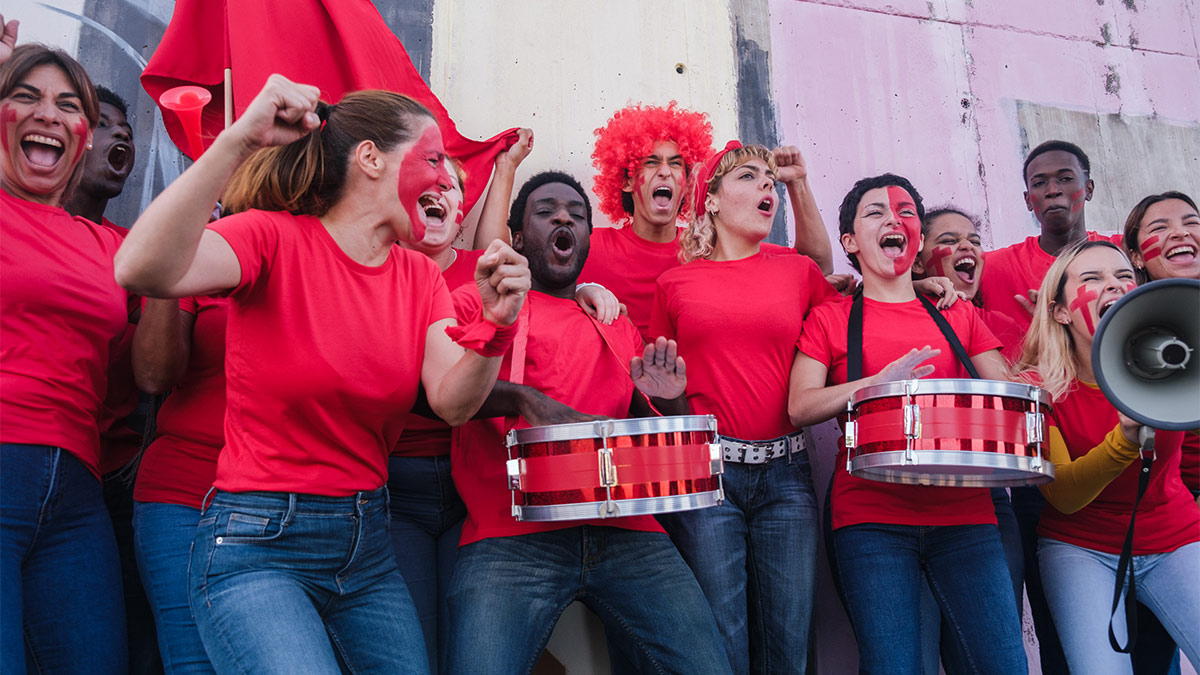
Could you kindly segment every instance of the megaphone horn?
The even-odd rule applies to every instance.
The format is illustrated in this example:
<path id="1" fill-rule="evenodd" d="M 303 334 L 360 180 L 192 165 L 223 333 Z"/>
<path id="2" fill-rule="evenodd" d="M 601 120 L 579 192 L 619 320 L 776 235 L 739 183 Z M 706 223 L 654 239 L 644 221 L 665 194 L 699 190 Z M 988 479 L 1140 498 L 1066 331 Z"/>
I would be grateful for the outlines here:
<path id="1" fill-rule="evenodd" d="M 198 86 L 184 85 L 169 89 L 160 96 L 159 102 L 162 107 L 171 110 L 177 114 L 185 132 L 188 143 L 189 153 L 193 160 L 198 159 L 204 150 L 201 132 L 201 111 L 212 99 L 211 91 Z"/>
<path id="2" fill-rule="evenodd" d="M 1200 358 L 1194 358 L 1194 352 L 1200 345 L 1200 279 L 1166 279 L 1149 283 L 1130 292 L 1105 312 L 1095 335 L 1092 348 L 1092 365 L 1098 384 L 1109 401 L 1127 416 L 1146 426 L 1163 430 L 1188 430 L 1200 428 Z"/>

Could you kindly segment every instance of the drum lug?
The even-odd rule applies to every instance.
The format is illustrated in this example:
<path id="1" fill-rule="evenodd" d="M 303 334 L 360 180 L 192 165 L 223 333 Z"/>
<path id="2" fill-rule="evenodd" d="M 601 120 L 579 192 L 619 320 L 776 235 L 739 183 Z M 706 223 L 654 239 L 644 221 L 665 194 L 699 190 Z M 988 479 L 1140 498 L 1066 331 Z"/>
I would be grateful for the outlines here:
<path id="1" fill-rule="evenodd" d="M 606 488 L 610 488 L 618 484 L 616 467 L 612 460 L 612 449 L 606 447 L 599 449 L 598 454 L 600 485 Z"/>
<path id="2" fill-rule="evenodd" d="M 520 458 L 506 460 L 506 469 L 509 480 L 509 490 L 521 490 L 521 477 L 523 472 L 522 459 Z"/>
<path id="3" fill-rule="evenodd" d="M 904 433 L 907 439 L 916 439 L 921 437 L 921 413 L 917 404 L 905 404 L 903 412 Z"/>
<path id="4" fill-rule="evenodd" d="M 857 422 L 849 418 L 844 425 L 844 430 L 845 446 L 848 452 L 857 448 Z"/>
<path id="5" fill-rule="evenodd" d="M 715 475 L 723 474 L 723 452 L 719 443 L 708 443 L 710 451 L 710 472 Z"/>
<path id="6" fill-rule="evenodd" d="M 1039 411 L 1037 412 L 1026 412 L 1026 421 L 1027 445 L 1031 445 L 1036 446 L 1035 452 L 1030 461 L 1030 469 L 1034 471 L 1040 471 L 1042 467 L 1042 444 L 1044 441 L 1044 415 Z"/>
<path id="7" fill-rule="evenodd" d="M 511 514 L 514 519 L 518 521 L 522 521 L 522 507 L 519 505 L 513 504 Z"/>
<path id="8" fill-rule="evenodd" d="M 506 446 L 510 449 L 514 446 L 518 444 L 516 437 L 516 429 L 510 429 L 507 433 L 505 437 Z"/>

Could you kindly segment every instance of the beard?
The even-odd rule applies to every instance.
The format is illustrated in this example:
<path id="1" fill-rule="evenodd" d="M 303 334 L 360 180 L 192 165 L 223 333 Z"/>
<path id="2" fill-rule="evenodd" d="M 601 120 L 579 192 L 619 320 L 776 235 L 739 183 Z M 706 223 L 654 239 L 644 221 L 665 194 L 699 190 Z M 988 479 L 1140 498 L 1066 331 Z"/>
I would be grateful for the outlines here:
<path id="1" fill-rule="evenodd" d="M 584 242 L 576 242 L 578 249 L 570 267 L 552 265 L 549 260 L 552 255 L 548 249 L 552 246 L 542 243 L 531 245 L 527 243 L 522 252 L 528 259 L 531 276 L 537 284 L 547 289 L 558 290 L 575 284 L 585 264 L 589 249 L 585 238 Z"/>

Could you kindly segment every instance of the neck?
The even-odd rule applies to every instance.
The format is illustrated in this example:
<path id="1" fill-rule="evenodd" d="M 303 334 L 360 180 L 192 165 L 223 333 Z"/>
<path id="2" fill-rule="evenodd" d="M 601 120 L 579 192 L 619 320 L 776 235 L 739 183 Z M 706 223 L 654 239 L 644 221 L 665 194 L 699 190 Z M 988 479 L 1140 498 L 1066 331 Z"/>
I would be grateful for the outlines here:
<path id="1" fill-rule="evenodd" d="M 751 240 L 732 233 L 723 224 L 719 217 L 714 217 L 713 225 L 717 233 L 712 261 L 731 261 L 744 259 L 757 254 L 761 251 L 761 240 Z"/>
<path id="2" fill-rule="evenodd" d="M 644 240 L 657 243 L 667 243 L 672 241 L 677 237 L 678 229 L 675 221 L 662 225 L 653 224 L 642 218 L 636 208 L 630 225 L 635 235 Z"/>
<path id="3" fill-rule="evenodd" d="M 1087 238 L 1087 233 L 1085 221 L 1081 218 L 1078 224 L 1066 231 L 1058 232 L 1043 227 L 1038 239 L 1039 246 L 1047 253 L 1053 256 L 1057 256 L 1063 250 Z"/>
<path id="4" fill-rule="evenodd" d="M 99 224 L 107 207 L 108 199 L 93 196 L 76 189 L 74 194 L 63 203 L 63 207 L 72 215 L 82 217 L 92 222 Z"/>
<path id="5" fill-rule="evenodd" d="M 1095 384 L 1096 380 L 1092 366 L 1091 357 L 1092 342 L 1088 340 L 1087 344 L 1083 344 L 1081 340 L 1076 340 L 1073 349 L 1073 356 L 1075 363 L 1077 379 L 1088 384 Z"/>
<path id="6" fill-rule="evenodd" d="M 531 279 L 531 290 L 562 299 L 574 299 L 577 278 L 566 285 L 558 288 L 554 288 L 544 285 L 536 276 Z"/>
<path id="7" fill-rule="evenodd" d="M 392 226 L 386 222 L 382 222 L 367 211 L 355 206 L 356 200 L 343 199 L 332 207 L 320 220 L 322 224 L 345 254 L 360 264 L 372 267 L 382 265 L 390 254 L 391 247 L 398 239 Z"/>
<path id="8" fill-rule="evenodd" d="M 58 207 L 62 205 L 62 199 L 65 189 L 60 189 L 48 194 L 37 194 L 28 192 L 20 189 L 0 179 L 0 187 L 11 196 L 18 199 L 47 206 Z"/>
<path id="9" fill-rule="evenodd" d="M 434 261 L 443 273 L 457 260 L 457 254 L 453 247 L 448 245 L 438 250 L 434 250 L 429 248 L 416 245 L 408 242 L 398 241 L 398 244 L 402 247 L 422 254 Z"/>
<path id="10" fill-rule="evenodd" d="M 875 274 L 868 268 L 863 269 L 863 291 L 864 297 L 881 302 L 892 303 L 899 303 L 911 301 L 916 299 L 916 293 L 913 287 L 911 270 L 902 275 L 894 277 L 886 277 Z"/>

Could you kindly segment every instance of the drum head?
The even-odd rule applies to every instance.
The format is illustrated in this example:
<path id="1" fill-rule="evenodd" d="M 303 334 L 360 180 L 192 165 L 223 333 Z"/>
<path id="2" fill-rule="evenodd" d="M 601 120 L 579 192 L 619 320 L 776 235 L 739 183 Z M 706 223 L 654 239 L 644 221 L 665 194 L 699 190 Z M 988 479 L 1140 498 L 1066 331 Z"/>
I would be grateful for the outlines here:
<path id="1" fill-rule="evenodd" d="M 859 389 L 851 397 L 850 402 L 852 406 L 864 401 L 880 398 L 901 397 L 907 394 L 916 395 L 935 395 L 948 394 L 998 396 L 1048 403 L 1048 397 L 1041 394 L 1041 388 L 1028 384 L 993 380 L 944 378 L 895 381 L 867 386 Z"/>
<path id="2" fill-rule="evenodd" d="M 671 416 L 606 420 L 534 427 L 511 430 L 508 435 L 509 446 L 526 444 L 621 436 L 633 436 L 657 433 L 690 432 L 716 431 L 716 418 L 711 415 L 687 415 L 685 416 Z"/>

